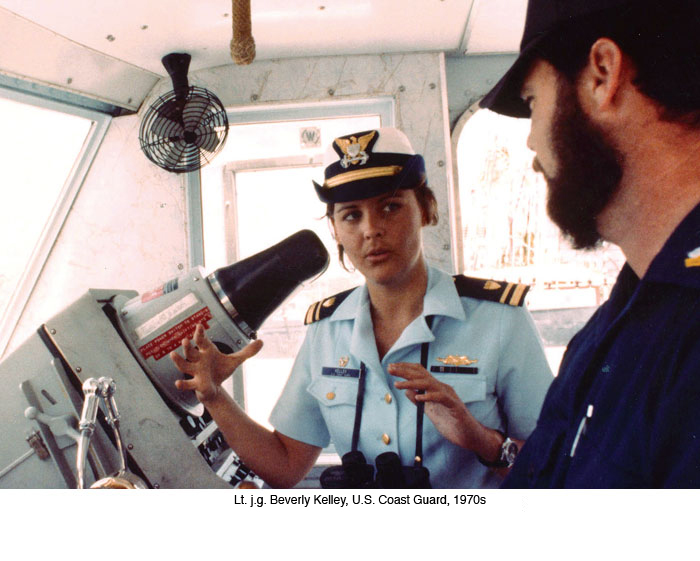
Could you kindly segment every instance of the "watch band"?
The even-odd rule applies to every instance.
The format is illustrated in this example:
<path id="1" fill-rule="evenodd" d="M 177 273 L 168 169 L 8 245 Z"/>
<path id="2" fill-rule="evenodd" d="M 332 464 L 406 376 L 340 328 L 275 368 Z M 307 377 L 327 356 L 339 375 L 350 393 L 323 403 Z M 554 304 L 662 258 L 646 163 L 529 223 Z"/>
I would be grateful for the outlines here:
<path id="1" fill-rule="evenodd" d="M 493 429 L 503 437 L 503 441 L 500 448 L 500 454 L 498 459 L 490 462 L 477 455 L 477 457 L 480 463 L 487 467 L 494 468 L 507 468 L 512 466 L 519 450 L 517 444 L 507 436 L 504 432 L 497 429 Z"/>

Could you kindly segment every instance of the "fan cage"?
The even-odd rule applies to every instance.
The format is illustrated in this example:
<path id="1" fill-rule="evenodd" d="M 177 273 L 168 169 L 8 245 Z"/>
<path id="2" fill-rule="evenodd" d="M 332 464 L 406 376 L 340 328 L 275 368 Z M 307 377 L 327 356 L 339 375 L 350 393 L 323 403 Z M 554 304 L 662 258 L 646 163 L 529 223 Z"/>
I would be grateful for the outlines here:
<path id="1" fill-rule="evenodd" d="M 165 170 L 177 173 L 182 173 L 194 171 L 211 162 L 222 149 L 228 135 L 228 122 L 226 111 L 218 97 L 206 89 L 190 85 L 186 91 L 171 91 L 158 98 L 148 110 L 140 125 L 139 136 L 141 147 L 148 159 Z"/>

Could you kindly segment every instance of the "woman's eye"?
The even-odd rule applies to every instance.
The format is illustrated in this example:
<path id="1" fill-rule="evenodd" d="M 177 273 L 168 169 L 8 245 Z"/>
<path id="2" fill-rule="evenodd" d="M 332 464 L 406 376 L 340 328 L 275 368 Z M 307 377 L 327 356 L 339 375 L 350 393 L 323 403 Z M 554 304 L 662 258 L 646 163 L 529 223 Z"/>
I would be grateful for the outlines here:
<path id="1" fill-rule="evenodd" d="M 354 211 L 346 213 L 342 216 L 342 220 L 346 222 L 352 222 L 356 221 L 359 217 L 359 212 Z"/>
<path id="2" fill-rule="evenodd" d="M 394 202 L 390 202 L 385 204 L 383 208 L 383 212 L 387 214 L 397 210 L 402 206 L 398 203 Z"/>

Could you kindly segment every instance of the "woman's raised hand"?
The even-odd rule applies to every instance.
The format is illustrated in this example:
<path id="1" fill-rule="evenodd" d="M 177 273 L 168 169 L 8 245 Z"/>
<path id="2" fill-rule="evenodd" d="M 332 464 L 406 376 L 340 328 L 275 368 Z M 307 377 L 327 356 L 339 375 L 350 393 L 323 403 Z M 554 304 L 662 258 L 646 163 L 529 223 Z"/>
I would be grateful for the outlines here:
<path id="1" fill-rule="evenodd" d="M 243 362 L 256 354 L 262 347 L 262 341 L 256 339 L 239 351 L 231 354 L 223 354 L 206 335 L 202 324 L 197 324 L 192 342 L 187 338 L 183 339 L 182 344 L 183 357 L 175 351 L 170 353 L 170 358 L 181 372 L 193 378 L 175 381 L 176 389 L 195 391 L 200 402 L 205 403 L 216 398 L 221 390 L 221 385 L 233 372 Z"/>
<path id="2" fill-rule="evenodd" d="M 438 380 L 419 364 L 415 363 L 395 363 L 389 365 L 388 370 L 391 375 L 405 379 L 394 383 L 396 389 L 404 389 L 407 396 L 413 403 L 425 402 L 425 413 L 440 433 L 452 443 L 465 448 L 472 449 L 478 439 L 479 432 L 483 430 L 483 426 L 473 417 L 455 391 L 453 387 Z"/>

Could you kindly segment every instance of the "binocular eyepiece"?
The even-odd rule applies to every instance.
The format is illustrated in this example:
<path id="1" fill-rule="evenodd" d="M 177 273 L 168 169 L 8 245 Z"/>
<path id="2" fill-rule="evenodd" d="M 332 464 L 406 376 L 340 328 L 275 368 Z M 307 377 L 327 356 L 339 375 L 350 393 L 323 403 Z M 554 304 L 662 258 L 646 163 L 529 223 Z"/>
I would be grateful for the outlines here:
<path id="1" fill-rule="evenodd" d="M 385 452 L 375 458 L 375 467 L 367 463 L 363 454 L 358 451 L 350 451 L 342 456 L 341 465 L 330 467 L 323 471 L 320 477 L 321 488 L 329 489 L 431 489 L 428 469 L 422 466 L 402 466 L 399 456 L 394 452 Z"/>

